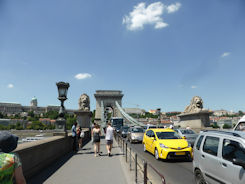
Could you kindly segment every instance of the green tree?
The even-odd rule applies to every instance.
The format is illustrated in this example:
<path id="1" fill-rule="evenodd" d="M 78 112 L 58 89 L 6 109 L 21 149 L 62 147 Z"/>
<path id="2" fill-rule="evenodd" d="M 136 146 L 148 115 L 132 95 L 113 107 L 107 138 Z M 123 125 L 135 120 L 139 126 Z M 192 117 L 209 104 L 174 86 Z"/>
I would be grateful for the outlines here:
<path id="1" fill-rule="evenodd" d="M 19 130 L 23 130 L 23 127 L 21 123 L 19 122 L 17 122 L 16 125 L 16 129 Z"/>
<path id="2" fill-rule="evenodd" d="M 68 117 L 66 121 L 67 128 L 68 130 L 71 129 L 72 125 L 76 122 L 76 117 Z"/>
<path id="3" fill-rule="evenodd" d="M 0 130 L 8 130 L 9 128 L 7 126 L 1 125 L 0 126 Z"/>
<path id="4" fill-rule="evenodd" d="M 221 128 L 216 124 L 214 124 L 210 126 L 213 128 Z"/>
<path id="5" fill-rule="evenodd" d="M 4 116 L 0 111 L 0 118 L 4 118 Z"/>
<path id="6" fill-rule="evenodd" d="M 230 129 L 231 127 L 231 125 L 225 123 L 223 126 L 223 129 Z"/>
<path id="7" fill-rule="evenodd" d="M 31 124 L 31 125 L 30 129 L 39 130 L 43 130 L 45 126 L 44 124 L 39 121 L 33 121 Z"/>
<path id="8" fill-rule="evenodd" d="M 15 114 L 14 117 L 16 119 L 20 119 L 20 117 L 21 119 L 20 114 Z"/>
<path id="9" fill-rule="evenodd" d="M 58 111 L 49 111 L 43 115 L 44 118 L 57 119 L 59 114 Z"/>
<path id="10" fill-rule="evenodd" d="M 91 121 L 94 122 L 96 110 L 93 110 L 92 115 Z"/>
<path id="11" fill-rule="evenodd" d="M 239 116 L 243 116 L 244 115 L 243 111 L 239 110 L 238 113 Z"/>
<path id="12" fill-rule="evenodd" d="M 34 117 L 34 112 L 33 111 L 29 111 L 28 114 L 28 116 L 32 117 L 33 119 Z"/>

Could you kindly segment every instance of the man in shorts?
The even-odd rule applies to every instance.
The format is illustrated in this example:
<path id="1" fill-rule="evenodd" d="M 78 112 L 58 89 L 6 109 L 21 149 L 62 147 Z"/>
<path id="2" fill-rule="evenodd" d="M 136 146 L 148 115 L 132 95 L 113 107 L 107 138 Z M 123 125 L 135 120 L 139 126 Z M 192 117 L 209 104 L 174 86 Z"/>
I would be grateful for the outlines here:
<path id="1" fill-rule="evenodd" d="M 106 142 L 106 146 L 108 153 L 109 158 L 111 155 L 112 146 L 113 142 L 113 131 L 114 131 L 112 127 L 111 128 L 111 124 L 110 122 L 107 124 L 108 126 L 106 130 L 106 138 L 105 136 Z"/>

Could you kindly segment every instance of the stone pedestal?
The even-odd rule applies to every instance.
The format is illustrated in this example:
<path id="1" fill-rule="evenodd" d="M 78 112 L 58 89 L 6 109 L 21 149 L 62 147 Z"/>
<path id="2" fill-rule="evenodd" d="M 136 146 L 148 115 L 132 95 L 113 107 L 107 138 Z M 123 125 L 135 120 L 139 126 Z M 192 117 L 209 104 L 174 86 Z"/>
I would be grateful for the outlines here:
<path id="1" fill-rule="evenodd" d="M 55 136 L 59 135 L 63 136 L 67 136 L 66 124 L 66 120 L 63 118 L 58 118 L 55 123 L 55 129 L 53 135 Z"/>
<path id="2" fill-rule="evenodd" d="M 180 126 L 182 128 L 190 127 L 192 129 L 199 131 L 204 128 L 210 126 L 210 122 L 209 115 L 212 114 L 208 111 L 203 110 L 203 111 L 198 112 L 194 113 L 184 113 L 177 116 L 181 119 L 180 120 L 179 122 L 174 124 L 176 126 Z"/>
<path id="3" fill-rule="evenodd" d="M 80 127 L 81 125 L 81 128 L 90 128 L 90 124 L 92 115 L 92 112 L 91 111 L 87 111 L 77 110 L 79 111 L 75 111 L 75 113 L 77 117 L 77 122 Z"/>

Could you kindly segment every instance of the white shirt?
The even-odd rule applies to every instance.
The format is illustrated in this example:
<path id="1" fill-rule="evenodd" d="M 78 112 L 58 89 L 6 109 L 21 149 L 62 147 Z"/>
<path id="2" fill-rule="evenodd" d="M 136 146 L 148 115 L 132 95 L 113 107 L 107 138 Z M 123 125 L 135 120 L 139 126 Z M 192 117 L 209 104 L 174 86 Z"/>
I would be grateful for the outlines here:
<path id="1" fill-rule="evenodd" d="M 106 138 L 104 139 L 109 140 L 113 140 L 113 128 L 110 126 L 109 126 L 106 131 Z"/>

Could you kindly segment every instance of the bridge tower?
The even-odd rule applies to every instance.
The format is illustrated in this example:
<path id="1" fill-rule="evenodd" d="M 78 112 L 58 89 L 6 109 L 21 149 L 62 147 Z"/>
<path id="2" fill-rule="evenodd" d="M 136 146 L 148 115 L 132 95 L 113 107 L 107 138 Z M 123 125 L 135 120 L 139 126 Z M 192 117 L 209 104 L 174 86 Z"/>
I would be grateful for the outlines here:
<path id="1" fill-rule="evenodd" d="M 101 117 L 105 114 L 105 110 L 108 108 L 111 108 L 112 110 L 112 117 L 122 117 L 122 115 L 116 105 L 116 103 L 117 101 L 119 105 L 122 106 L 122 98 L 123 96 L 122 91 L 116 90 L 96 90 L 96 92 L 94 95 L 94 96 L 96 100 L 96 109 L 95 118 L 95 122 L 100 123 L 100 122 L 104 122 L 104 117 Z"/>

